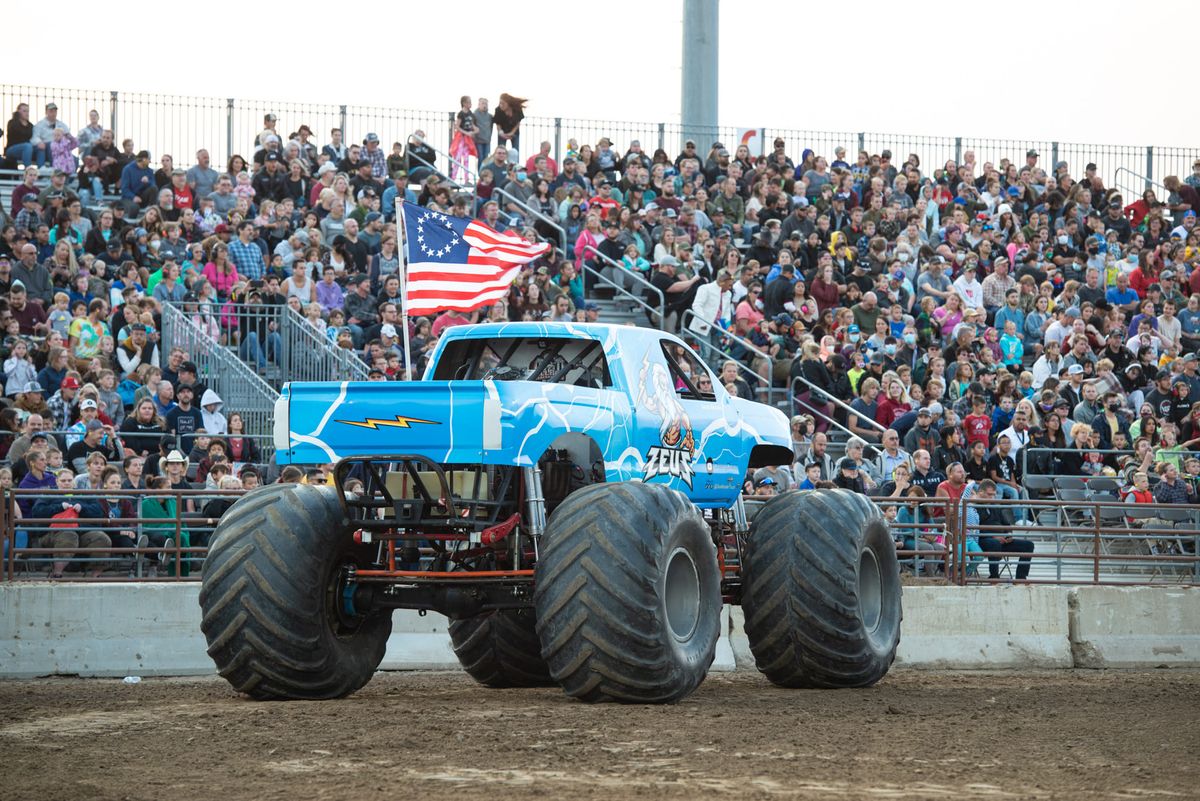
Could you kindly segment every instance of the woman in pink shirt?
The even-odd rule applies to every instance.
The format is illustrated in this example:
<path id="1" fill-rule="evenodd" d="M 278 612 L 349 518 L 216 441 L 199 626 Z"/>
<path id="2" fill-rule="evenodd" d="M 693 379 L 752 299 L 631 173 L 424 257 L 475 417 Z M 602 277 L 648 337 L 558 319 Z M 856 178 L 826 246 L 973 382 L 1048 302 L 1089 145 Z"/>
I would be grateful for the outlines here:
<path id="1" fill-rule="evenodd" d="M 240 280 L 236 267 L 228 258 L 228 246 L 219 241 L 213 248 L 210 262 L 206 264 L 203 270 L 203 275 L 215 289 L 218 297 L 222 300 L 227 299 L 234 284 Z"/>
<path id="2" fill-rule="evenodd" d="M 581 231 L 575 243 L 574 252 L 576 259 L 576 267 L 580 274 L 584 274 L 583 266 L 585 261 L 594 258 L 594 254 L 585 251 L 587 247 L 598 248 L 600 241 L 599 235 L 600 229 L 600 219 L 598 215 L 588 214 L 584 227 Z"/>

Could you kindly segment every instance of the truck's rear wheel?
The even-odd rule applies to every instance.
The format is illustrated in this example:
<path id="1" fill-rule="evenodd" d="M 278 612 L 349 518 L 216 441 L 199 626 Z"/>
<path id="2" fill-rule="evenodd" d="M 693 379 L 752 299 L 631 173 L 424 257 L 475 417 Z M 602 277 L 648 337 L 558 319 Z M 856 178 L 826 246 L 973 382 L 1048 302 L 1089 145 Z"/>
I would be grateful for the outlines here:
<path id="1" fill-rule="evenodd" d="M 553 680 L 541 655 L 533 610 L 500 610 L 450 622 L 449 631 L 455 653 L 466 672 L 479 683 L 494 688 L 529 687 L 553 685 Z"/>
<path id="2" fill-rule="evenodd" d="M 390 610 L 361 616 L 346 608 L 339 579 L 346 565 L 365 563 L 365 554 L 355 547 L 341 523 L 343 513 L 333 488 L 291 484 L 274 484 L 246 495 L 226 512 L 216 530 L 206 563 L 200 599 L 203 616 L 201 626 L 218 671 L 237 690 L 259 700 L 324 699 L 346 696 L 366 684 L 381 661 L 392 626 Z"/>
<path id="3" fill-rule="evenodd" d="M 785 493 L 770 500 L 754 517 L 743 567 L 743 605 L 747 638 L 759 669 L 773 683 L 787 687 L 861 687 L 873 684 L 885 675 L 896 655 L 902 614 L 898 566 L 893 540 L 876 506 L 864 496 L 843 489 Z"/>
<path id="4" fill-rule="evenodd" d="M 664 486 L 630 482 L 592 485 L 574 492 L 556 509 L 548 524 L 536 569 L 534 598 L 538 633 L 551 676 L 572 696 L 588 701 L 673 702 L 692 692 L 703 680 L 714 657 L 721 611 L 720 577 L 709 527 L 685 495 Z"/>

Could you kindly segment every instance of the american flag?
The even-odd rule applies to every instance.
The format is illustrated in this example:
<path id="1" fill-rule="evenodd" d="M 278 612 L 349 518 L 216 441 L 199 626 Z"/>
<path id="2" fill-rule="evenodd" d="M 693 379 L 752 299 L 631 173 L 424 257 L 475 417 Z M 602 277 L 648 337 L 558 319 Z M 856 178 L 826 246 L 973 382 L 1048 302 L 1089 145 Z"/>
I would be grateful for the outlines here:
<path id="1" fill-rule="evenodd" d="M 444 310 L 472 311 L 495 302 L 506 295 L 521 266 L 548 252 L 550 244 L 531 244 L 511 233 L 500 233 L 476 220 L 456 217 L 405 202 L 402 207 L 402 217 L 408 244 L 406 295 L 409 315 L 431 314 Z"/>

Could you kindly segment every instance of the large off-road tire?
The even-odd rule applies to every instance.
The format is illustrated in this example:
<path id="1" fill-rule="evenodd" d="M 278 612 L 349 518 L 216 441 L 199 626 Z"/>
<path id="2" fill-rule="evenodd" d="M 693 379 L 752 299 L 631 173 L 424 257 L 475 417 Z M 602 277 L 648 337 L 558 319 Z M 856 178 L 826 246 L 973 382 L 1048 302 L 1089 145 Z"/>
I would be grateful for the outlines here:
<path id="1" fill-rule="evenodd" d="M 342 698 L 365 685 L 381 662 L 392 625 L 390 610 L 361 616 L 346 614 L 337 579 L 345 564 L 365 564 L 369 556 L 361 547 L 356 548 L 342 523 L 342 511 L 334 488 L 292 484 L 275 484 L 247 494 L 226 512 L 216 530 L 206 563 L 200 597 L 203 630 L 218 671 L 236 690 L 259 700 Z"/>
<path id="2" fill-rule="evenodd" d="M 751 527 L 743 568 L 743 605 L 746 633 L 759 670 L 779 686 L 832 688 L 869 686 L 882 679 L 893 662 L 898 644 L 902 614 L 898 565 L 893 540 L 877 507 L 867 497 L 841 489 L 785 493 L 770 500 L 758 513 Z"/>
<path id="3" fill-rule="evenodd" d="M 551 674 L 568 695 L 587 701 L 617 701 L 639 703 L 674 702 L 691 693 L 703 680 L 713 660 L 719 632 L 721 604 L 720 577 L 710 529 L 685 495 L 660 485 L 630 482 L 592 485 L 572 493 L 550 516 L 536 569 L 534 601 L 542 652 Z"/>
<path id="4" fill-rule="evenodd" d="M 548 686 L 555 683 L 541 655 L 541 647 L 535 628 L 534 610 L 500 610 L 450 622 L 449 631 L 455 653 L 466 672 L 479 683 L 492 688 L 502 688 Z"/>

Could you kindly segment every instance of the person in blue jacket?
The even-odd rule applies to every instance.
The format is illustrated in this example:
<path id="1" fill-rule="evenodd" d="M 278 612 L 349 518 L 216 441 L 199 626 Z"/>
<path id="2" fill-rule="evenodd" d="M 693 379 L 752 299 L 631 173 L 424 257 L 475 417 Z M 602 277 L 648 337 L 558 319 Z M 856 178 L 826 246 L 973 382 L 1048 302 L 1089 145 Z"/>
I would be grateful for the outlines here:
<path id="1" fill-rule="evenodd" d="M 154 174 L 149 165 L 151 157 L 149 151 L 143 150 L 138 152 L 134 160 L 126 165 L 122 170 L 119 185 L 120 193 L 128 211 L 137 211 L 145 202 L 144 194 L 149 189 L 157 191 Z"/>
<path id="2" fill-rule="evenodd" d="M 53 519 L 61 514 L 40 533 L 36 547 L 56 549 L 50 579 L 61 578 L 70 560 L 80 548 L 91 549 L 112 547 L 110 537 L 102 531 L 89 529 L 91 524 L 85 524 L 81 527 L 77 520 L 81 518 L 96 520 L 106 517 L 98 498 L 94 497 L 56 494 L 37 500 L 33 505 L 31 519 Z M 75 476 L 71 470 L 63 468 L 56 474 L 56 489 L 68 491 L 72 489 Z M 93 561 L 88 563 L 92 577 L 99 576 L 104 570 L 104 561 Z M 96 559 L 97 554 L 89 553 L 90 558 Z M 35 527 L 40 529 L 44 523 Z M 99 554 L 102 558 L 108 554 Z"/>

